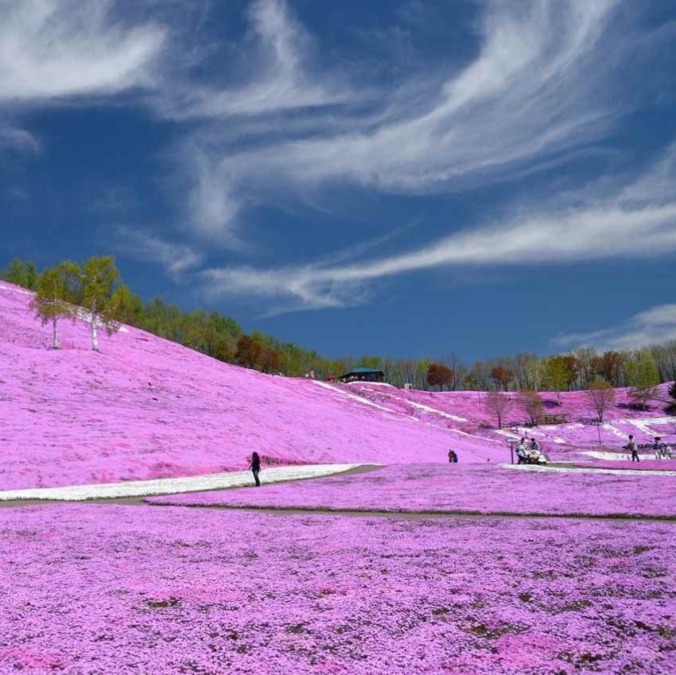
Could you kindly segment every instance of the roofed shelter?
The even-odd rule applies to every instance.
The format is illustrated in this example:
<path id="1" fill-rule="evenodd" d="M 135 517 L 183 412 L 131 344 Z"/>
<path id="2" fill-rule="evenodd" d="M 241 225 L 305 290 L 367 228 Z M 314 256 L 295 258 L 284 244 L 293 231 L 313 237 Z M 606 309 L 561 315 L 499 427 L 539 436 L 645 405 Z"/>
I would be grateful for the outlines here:
<path id="1" fill-rule="evenodd" d="M 384 372 L 381 370 L 363 367 L 361 368 L 356 368 L 338 378 L 340 382 L 351 382 L 355 381 L 370 382 L 384 382 Z"/>

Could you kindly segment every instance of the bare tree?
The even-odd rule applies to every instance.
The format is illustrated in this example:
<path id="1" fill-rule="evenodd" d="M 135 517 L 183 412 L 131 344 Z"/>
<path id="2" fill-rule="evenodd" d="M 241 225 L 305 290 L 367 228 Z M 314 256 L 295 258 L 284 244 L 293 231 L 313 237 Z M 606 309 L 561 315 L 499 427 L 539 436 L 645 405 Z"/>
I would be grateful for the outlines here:
<path id="1" fill-rule="evenodd" d="M 502 430 L 502 424 L 504 417 L 511 405 L 512 400 L 506 393 L 499 391 L 490 391 L 487 394 L 485 399 L 487 410 L 496 416 L 497 420 L 498 428 Z"/>
<path id="2" fill-rule="evenodd" d="M 611 384 L 605 380 L 597 380 L 590 383 L 587 394 L 592 405 L 597 415 L 598 422 L 602 424 L 605 414 L 613 404 L 615 399 L 615 391 Z"/>
<path id="3" fill-rule="evenodd" d="M 460 386 L 467 372 L 467 367 L 460 358 L 459 356 L 453 353 L 443 359 L 443 364 L 451 370 L 453 374 L 453 377 L 450 386 L 452 390 L 457 390 Z"/>
<path id="4" fill-rule="evenodd" d="M 532 425 L 536 425 L 544 409 L 544 404 L 538 393 L 534 391 L 523 391 L 519 393 L 518 400 L 521 405 L 528 416 L 529 420 Z"/>

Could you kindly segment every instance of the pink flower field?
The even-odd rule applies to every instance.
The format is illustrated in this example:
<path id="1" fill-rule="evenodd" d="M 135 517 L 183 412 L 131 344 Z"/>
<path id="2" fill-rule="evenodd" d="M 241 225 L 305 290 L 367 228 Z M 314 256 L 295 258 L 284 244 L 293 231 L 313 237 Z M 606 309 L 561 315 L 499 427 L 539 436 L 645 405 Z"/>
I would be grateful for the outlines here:
<path id="1" fill-rule="evenodd" d="M 247 488 L 183 494 L 145 499 L 152 504 L 203 506 L 251 507 L 402 512 L 459 512 L 489 514 L 524 514 L 602 516 L 647 516 L 676 518 L 676 477 L 669 475 L 613 475 L 593 471 L 535 472 L 504 468 L 496 465 L 392 465 L 370 472 L 324 478 L 303 482 L 264 486 L 254 490 Z"/>
<path id="2" fill-rule="evenodd" d="M 49 327 L 42 327 L 29 310 L 30 293 L 4 282 L 0 284 L 0 411 L 3 460 L 0 466 L 0 489 L 31 488 L 196 475 L 246 468 L 246 458 L 253 449 L 274 463 L 444 463 L 449 446 L 455 448 L 463 462 L 505 461 L 509 455 L 506 436 L 534 435 L 552 459 L 582 459 L 579 453 L 597 444 L 598 428 L 581 423 L 592 414 L 582 392 L 564 393 L 557 411 L 569 415 L 569 425 L 497 432 L 479 393 L 405 391 L 385 385 L 337 385 L 303 379 L 272 376 L 225 364 L 138 330 L 124 326 L 116 336 L 102 339 L 102 353 L 91 352 L 88 326 L 85 320 L 59 325 L 63 350 L 51 351 Z M 626 395 L 620 391 L 617 407 L 608 412 L 609 423 L 601 429 L 602 445 L 618 449 L 632 432 L 642 443 L 659 433 L 667 442 L 675 438 L 676 423 L 658 408 L 640 414 L 626 409 Z M 524 415 L 515 404 L 509 422 L 522 422 Z M 552 402 L 555 394 L 544 394 Z"/>
<path id="3" fill-rule="evenodd" d="M 672 673 L 674 668 L 676 617 L 674 573 L 675 541 L 670 523 L 503 519 L 415 519 L 269 514 L 135 506 L 53 505 L 1 509 L 0 672 L 92 674 L 115 673 L 506 673 Z"/>
<path id="4" fill-rule="evenodd" d="M 0 465 L 0 490 L 194 475 L 246 468 L 246 458 L 253 450 L 280 463 L 331 463 L 445 460 L 449 442 L 482 461 L 503 451 L 502 443 L 466 436 L 444 427 L 429 426 L 407 415 L 383 409 L 343 388 L 327 388 L 309 380 L 271 376 L 223 363 L 138 330 L 124 327 L 115 337 L 103 338 L 101 354 L 90 351 L 89 327 L 83 321 L 59 326 L 63 350 L 51 351 L 49 333 L 31 314 L 28 307 L 31 294 L 3 282 L 0 288 L 0 410 L 3 461 Z"/>
<path id="5" fill-rule="evenodd" d="M 267 375 L 225 364 L 129 327 L 102 341 L 102 353 L 91 352 L 86 320 L 60 326 L 62 350 L 49 350 L 50 337 L 29 312 L 30 293 L 0 282 L 0 490 L 94 484 L 81 493 L 95 496 L 103 483 L 195 476 L 245 469 L 252 450 L 264 456 L 263 486 L 151 498 L 145 503 L 12 505 L 0 509 L 0 673 L 89 675 L 94 674 L 359 673 L 674 673 L 676 629 L 673 462 L 648 461 L 629 467 L 620 449 L 631 432 L 644 444 L 655 434 L 672 443 L 675 422 L 657 407 L 640 413 L 628 409 L 623 391 L 602 428 L 588 424 L 590 413 L 583 393 L 564 393 L 556 411 L 569 415 L 567 425 L 496 431 L 479 393 L 402 391 L 387 385 L 343 385 Z M 300 464 L 382 464 L 377 470 L 266 486 L 267 467 Z M 508 440 L 526 433 L 536 437 L 555 464 L 543 473 L 501 467 L 509 458 Z M 456 449 L 461 463 L 448 465 L 447 450 Z M 522 421 L 515 407 L 509 422 Z M 138 494 L 153 494 L 137 482 Z"/>

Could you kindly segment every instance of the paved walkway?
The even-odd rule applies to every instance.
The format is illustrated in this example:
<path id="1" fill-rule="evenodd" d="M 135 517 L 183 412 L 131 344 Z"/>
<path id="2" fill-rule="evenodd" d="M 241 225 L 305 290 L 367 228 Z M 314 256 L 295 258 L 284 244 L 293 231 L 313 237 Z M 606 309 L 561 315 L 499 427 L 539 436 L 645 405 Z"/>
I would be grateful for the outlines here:
<path id="1" fill-rule="evenodd" d="M 157 479 L 153 480 L 46 488 L 36 488 L 5 491 L 0 491 L 0 502 L 33 501 L 79 501 L 154 496 L 249 486 L 254 485 L 251 471 L 240 471 L 188 477 Z M 331 465 L 311 465 L 264 468 L 260 475 L 261 482 L 270 483 L 321 477 L 359 469 L 363 465 L 357 464 L 335 464 Z"/>
<path id="2" fill-rule="evenodd" d="M 551 473 L 551 472 L 580 473 L 596 473 L 616 475 L 640 475 L 663 476 L 676 476 L 676 471 L 666 470 L 643 470 L 621 469 L 600 468 L 576 466 L 572 465 L 565 467 L 562 462 L 554 466 L 522 464 L 501 464 L 502 467 L 519 471 L 525 471 Z"/>

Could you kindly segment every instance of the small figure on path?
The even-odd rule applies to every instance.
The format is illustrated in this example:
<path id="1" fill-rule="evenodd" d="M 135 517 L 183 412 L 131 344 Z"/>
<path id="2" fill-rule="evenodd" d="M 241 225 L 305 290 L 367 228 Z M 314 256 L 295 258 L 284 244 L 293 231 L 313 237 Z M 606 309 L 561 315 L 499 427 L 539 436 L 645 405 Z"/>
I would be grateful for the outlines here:
<path id="1" fill-rule="evenodd" d="M 517 464 L 522 464 L 526 463 L 527 456 L 526 445 L 526 438 L 521 438 L 519 443 L 516 448 L 516 452 L 518 459 Z"/>
<path id="2" fill-rule="evenodd" d="M 260 486 L 259 473 L 261 469 L 261 462 L 260 457 L 257 452 L 253 451 L 251 461 L 249 468 L 252 470 L 256 486 Z"/>
<path id="3" fill-rule="evenodd" d="M 449 463 L 456 463 L 458 462 L 458 458 L 457 454 L 453 449 L 449 449 L 448 454 L 448 459 Z"/>
<path id="4" fill-rule="evenodd" d="M 655 456 L 656 460 L 660 460 L 667 457 L 666 456 L 664 445 L 661 442 L 661 437 L 657 436 L 654 439 L 653 448 L 655 451 Z"/>
<path id="5" fill-rule="evenodd" d="M 640 462 L 640 459 L 638 455 L 638 447 L 634 439 L 633 435 L 629 435 L 629 441 L 625 448 L 631 452 L 631 462 L 635 461 Z"/>

